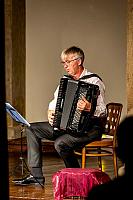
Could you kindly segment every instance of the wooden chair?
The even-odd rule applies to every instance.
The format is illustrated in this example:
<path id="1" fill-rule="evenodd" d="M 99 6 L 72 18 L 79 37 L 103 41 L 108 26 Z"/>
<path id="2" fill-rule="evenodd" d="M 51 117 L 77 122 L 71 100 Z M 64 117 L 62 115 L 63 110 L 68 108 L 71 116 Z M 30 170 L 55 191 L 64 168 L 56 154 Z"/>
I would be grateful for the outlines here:
<path id="1" fill-rule="evenodd" d="M 98 157 L 98 162 L 99 168 L 102 172 L 102 159 L 100 159 L 104 156 L 112 156 L 113 158 L 114 170 L 114 174 L 116 178 L 118 174 L 117 162 L 116 149 L 117 142 L 116 139 L 116 131 L 119 124 L 122 110 L 123 106 L 121 103 L 109 103 L 106 105 L 107 111 L 107 118 L 105 126 L 105 131 L 102 135 L 102 136 L 101 140 L 95 141 L 92 142 L 88 144 L 80 151 L 75 151 L 75 154 L 82 156 L 82 168 L 85 168 L 86 166 L 86 157 Z"/>

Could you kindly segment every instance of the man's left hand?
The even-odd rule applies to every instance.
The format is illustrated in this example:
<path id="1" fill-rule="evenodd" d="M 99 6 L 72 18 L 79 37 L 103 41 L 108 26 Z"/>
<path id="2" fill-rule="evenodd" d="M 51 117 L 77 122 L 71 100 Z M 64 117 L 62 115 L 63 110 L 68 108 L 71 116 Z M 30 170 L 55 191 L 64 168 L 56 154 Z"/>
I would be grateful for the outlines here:
<path id="1" fill-rule="evenodd" d="M 78 99 L 77 107 L 80 111 L 84 111 L 82 110 L 90 112 L 91 108 L 91 103 L 87 101 L 85 97 L 83 95 L 82 97 L 79 101 Z"/>

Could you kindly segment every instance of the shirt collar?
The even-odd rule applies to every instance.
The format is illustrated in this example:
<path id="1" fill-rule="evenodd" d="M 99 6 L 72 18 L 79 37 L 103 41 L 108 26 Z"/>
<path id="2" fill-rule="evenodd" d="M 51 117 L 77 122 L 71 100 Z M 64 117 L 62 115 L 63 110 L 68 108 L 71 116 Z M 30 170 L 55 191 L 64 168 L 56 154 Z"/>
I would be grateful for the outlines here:
<path id="1" fill-rule="evenodd" d="M 84 68 L 84 69 L 79 78 L 80 78 L 86 75 L 91 74 L 91 72 L 88 72 L 86 68 Z"/>

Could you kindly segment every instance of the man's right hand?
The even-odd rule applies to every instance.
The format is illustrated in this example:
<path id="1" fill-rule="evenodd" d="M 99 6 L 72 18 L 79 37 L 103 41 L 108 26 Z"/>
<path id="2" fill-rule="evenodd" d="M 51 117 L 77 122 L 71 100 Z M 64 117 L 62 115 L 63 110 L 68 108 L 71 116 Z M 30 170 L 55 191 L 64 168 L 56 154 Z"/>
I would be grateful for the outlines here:
<path id="1" fill-rule="evenodd" d="M 53 110 L 48 110 L 48 120 L 50 125 L 53 126 L 53 122 L 55 111 Z"/>

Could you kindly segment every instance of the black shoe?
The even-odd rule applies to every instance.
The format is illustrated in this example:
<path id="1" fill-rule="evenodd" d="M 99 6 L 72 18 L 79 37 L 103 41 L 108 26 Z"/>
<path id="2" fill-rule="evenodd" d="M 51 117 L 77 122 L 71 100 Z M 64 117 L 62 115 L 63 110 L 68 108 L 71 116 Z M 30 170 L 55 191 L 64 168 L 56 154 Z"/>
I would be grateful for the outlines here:
<path id="1" fill-rule="evenodd" d="M 36 185 L 39 185 L 44 186 L 45 180 L 44 176 L 43 178 L 35 177 L 31 176 L 33 175 L 28 175 L 27 177 L 20 179 L 13 179 L 15 180 L 11 181 L 17 185 L 22 185 L 20 186 L 27 185 L 34 185 L 32 184 Z"/>

